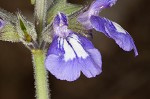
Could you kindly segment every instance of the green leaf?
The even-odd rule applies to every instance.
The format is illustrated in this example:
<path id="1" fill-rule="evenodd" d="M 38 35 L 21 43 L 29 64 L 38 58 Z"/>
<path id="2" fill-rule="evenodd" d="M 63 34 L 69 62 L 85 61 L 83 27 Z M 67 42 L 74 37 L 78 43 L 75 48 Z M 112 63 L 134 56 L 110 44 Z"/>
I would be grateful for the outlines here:
<path id="1" fill-rule="evenodd" d="M 20 39 L 18 34 L 14 26 L 10 23 L 6 23 L 4 27 L 0 30 L 0 40 L 5 41 L 16 42 L 20 42 Z"/>
<path id="2" fill-rule="evenodd" d="M 53 3 L 55 4 L 51 7 L 50 8 L 48 11 L 48 14 L 47 19 L 48 17 L 47 22 L 50 23 L 51 23 L 53 19 L 56 15 L 59 11 L 60 12 L 67 14 L 67 16 L 68 16 L 75 13 L 79 11 L 83 8 L 81 5 L 71 4 L 66 2 L 66 0 L 57 0 Z"/>

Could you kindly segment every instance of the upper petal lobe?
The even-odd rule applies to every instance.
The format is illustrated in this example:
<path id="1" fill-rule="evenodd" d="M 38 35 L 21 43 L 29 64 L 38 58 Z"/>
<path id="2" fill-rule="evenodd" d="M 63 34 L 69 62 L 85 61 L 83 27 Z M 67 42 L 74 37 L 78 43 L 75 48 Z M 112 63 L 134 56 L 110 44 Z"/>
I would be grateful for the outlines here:
<path id="1" fill-rule="evenodd" d="M 94 29 L 105 34 L 107 37 L 114 39 L 117 44 L 124 50 L 127 51 L 131 51 L 133 49 L 136 57 L 138 54 L 136 47 L 132 38 L 131 35 L 118 24 L 105 18 L 102 18 L 98 16 L 91 16 L 90 21 Z"/>

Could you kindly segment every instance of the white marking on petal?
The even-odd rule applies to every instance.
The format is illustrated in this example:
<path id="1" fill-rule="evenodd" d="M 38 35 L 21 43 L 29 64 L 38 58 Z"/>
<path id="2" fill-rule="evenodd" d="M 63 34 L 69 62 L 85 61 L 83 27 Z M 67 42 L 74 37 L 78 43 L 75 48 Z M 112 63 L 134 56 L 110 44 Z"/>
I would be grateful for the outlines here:
<path id="1" fill-rule="evenodd" d="M 73 34 L 70 36 L 76 40 L 76 41 L 80 42 L 78 36 L 74 34 Z"/>
<path id="2" fill-rule="evenodd" d="M 87 52 L 84 50 L 79 41 L 78 38 L 76 35 L 73 35 L 73 37 L 77 37 L 77 38 L 69 38 L 69 41 L 72 46 L 72 47 L 74 50 L 77 56 L 77 57 L 85 59 L 86 58 L 89 56 Z M 77 40 L 76 41 L 76 39 L 77 39 Z"/>
<path id="3" fill-rule="evenodd" d="M 57 40 L 57 47 L 60 48 L 60 36 Z"/>
<path id="4" fill-rule="evenodd" d="M 64 39 L 62 38 L 60 38 L 60 48 L 63 48 Z"/>
<path id="5" fill-rule="evenodd" d="M 64 40 L 64 44 L 63 45 L 65 53 L 64 55 L 64 59 L 65 61 L 72 60 L 75 58 L 76 58 L 76 56 L 72 48 L 68 43 L 65 38 Z"/>
<path id="6" fill-rule="evenodd" d="M 126 34 L 126 31 L 118 24 L 114 22 L 112 22 L 118 32 Z"/>
<path id="7" fill-rule="evenodd" d="M 104 27 L 106 32 L 109 34 L 110 34 L 109 31 L 106 26 Z"/>

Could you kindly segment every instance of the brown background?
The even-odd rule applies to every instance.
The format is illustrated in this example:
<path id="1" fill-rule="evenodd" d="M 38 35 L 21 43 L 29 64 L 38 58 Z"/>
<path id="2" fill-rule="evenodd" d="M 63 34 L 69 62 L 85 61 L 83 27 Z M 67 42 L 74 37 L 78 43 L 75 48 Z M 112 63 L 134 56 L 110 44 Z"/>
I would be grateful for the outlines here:
<path id="1" fill-rule="evenodd" d="M 139 56 L 135 58 L 133 52 L 125 52 L 116 45 L 114 41 L 106 37 L 101 33 L 95 33 L 93 42 L 96 48 L 100 49 L 103 59 L 103 73 L 95 78 L 89 79 L 82 75 L 77 81 L 73 82 L 69 82 L 57 80 L 57 79 L 49 73 L 49 78 L 52 96 L 51 95 L 52 99 L 150 99 L 150 5 L 149 7 L 150 1 L 148 0 L 118 0 L 117 4 L 110 9 L 106 9 L 102 11 L 101 15 L 106 17 L 118 23 L 123 27 L 131 34 L 134 39 L 139 52 Z M 22 44 L 18 43 L 13 44 L 8 42 L 4 42 L 0 41 L 0 99 L 35 99 L 34 94 L 34 85 L 33 70 L 31 60 L 31 55 L 28 49 L 25 48 Z M 21 10 L 23 15 L 25 15 L 28 20 L 32 20 L 33 16 L 33 6 L 31 6 L 29 0 L 0 0 L 0 7 L 5 9 L 11 12 L 16 12 L 17 10 Z M 83 3 L 84 0 L 69 0 L 74 3 L 81 2 L 84 4 L 88 2 Z"/>

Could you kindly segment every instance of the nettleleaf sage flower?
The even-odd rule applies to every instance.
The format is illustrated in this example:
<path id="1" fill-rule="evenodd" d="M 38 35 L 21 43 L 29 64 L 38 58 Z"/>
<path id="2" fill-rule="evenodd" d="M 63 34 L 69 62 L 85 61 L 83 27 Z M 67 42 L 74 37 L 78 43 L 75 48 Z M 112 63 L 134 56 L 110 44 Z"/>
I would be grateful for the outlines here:
<path id="1" fill-rule="evenodd" d="M 102 72 L 102 62 L 100 53 L 87 38 L 80 35 L 69 29 L 68 28 L 68 20 L 66 15 L 62 13 L 58 13 L 55 17 L 53 23 L 53 40 L 48 50 L 47 55 L 45 62 L 46 68 L 57 78 L 62 80 L 73 81 L 79 78 L 81 72 L 87 77 L 89 78 L 94 77 Z M 79 14 L 78 18 L 77 16 L 77 21 L 82 24 L 85 30 L 89 31 L 93 29 L 97 30 L 96 31 L 104 33 L 107 37 L 114 39 L 115 41 L 119 46 L 121 48 L 126 51 L 131 51 L 133 48 L 136 57 L 138 54 L 136 47 L 132 38 L 129 33 L 125 30 L 118 24 L 115 22 L 111 21 L 108 19 L 98 16 L 100 11 L 105 8 L 110 7 L 115 4 L 117 0 L 96 0 L 90 5 L 89 9 Z"/>
<path id="2" fill-rule="evenodd" d="M 81 70 L 83 74 L 89 78 L 94 77 L 99 74 L 100 74 L 102 70 L 101 67 L 102 62 L 101 61 L 101 56 L 99 52 L 87 38 L 80 35 L 68 29 L 68 21 L 66 15 L 62 13 L 58 13 L 54 19 L 53 26 L 54 31 L 53 40 L 47 53 L 47 57 L 45 61 L 46 68 L 54 75 L 59 79 L 63 80 L 72 81 L 76 80 L 80 75 Z"/>
<path id="3" fill-rule="evenodd" d="M 90 7 L 87 11 L 83 13 L 78 16 L 78 20 L 85 28 L 89 30 L 91 29 L 95 29 L 96 31 L 104 33 L 107 37 L 114 39 L 115 41 L 119 46 L 121 48 L 126 51 L 131 51 L 133 49 L 136 57 L 138 54 L 137 49 L 132 38 L 129 33 L 125 30 L 118 24 L 116 22 L 110 21 L 110 20 L 103 17 L 98 16 L 100 11 L 105 8 L 110 7 L 115 4 L 117 0 L 97 0 L 93 2 Z"/>

